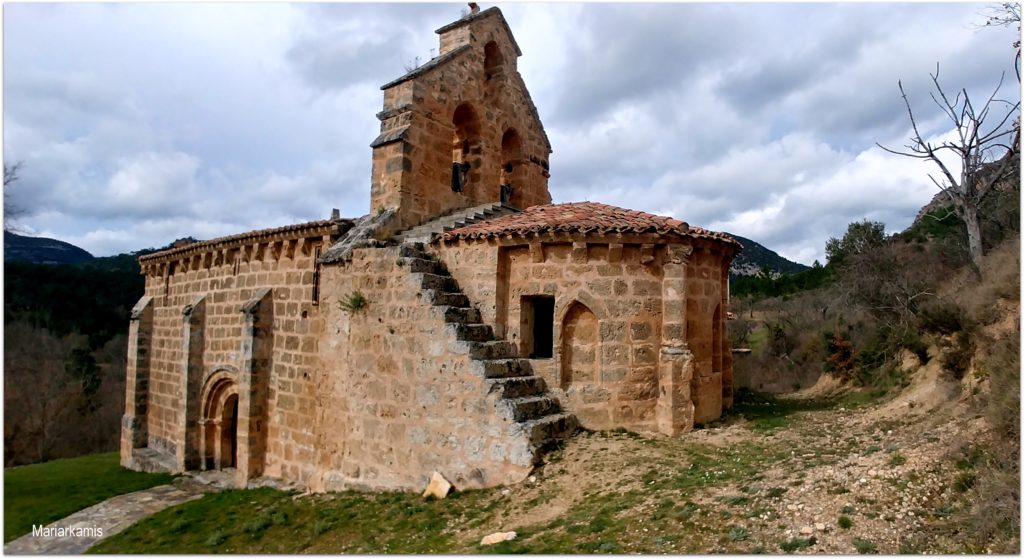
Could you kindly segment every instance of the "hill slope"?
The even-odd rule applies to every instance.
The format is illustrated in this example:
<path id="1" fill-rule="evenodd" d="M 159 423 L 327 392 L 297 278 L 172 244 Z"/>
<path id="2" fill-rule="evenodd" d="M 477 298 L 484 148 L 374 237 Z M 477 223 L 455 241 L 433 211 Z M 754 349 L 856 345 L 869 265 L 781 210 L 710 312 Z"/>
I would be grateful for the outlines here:
<path id="1" fill-rule="evenodd" d="M 39 264 L 78 264 L 93 260 L 93 255 L 83 249 L 63 241 L 41 237 L 32 237 L 20 235 L 4 230 L 4 261 L 21 261 Z"/>
<path id="2" fill-rule="evenodd" d="M 743 244 L 743 250 L 735 259 L 730 268 L 731 275 L 740 276 L 757 274 L 765 266 L 775 274 L 788 274 L 800 272 L 809 268 L 805 265 L 791 261 L 762 245 L 754 241 L 732 233 L 726 233 Z"/>

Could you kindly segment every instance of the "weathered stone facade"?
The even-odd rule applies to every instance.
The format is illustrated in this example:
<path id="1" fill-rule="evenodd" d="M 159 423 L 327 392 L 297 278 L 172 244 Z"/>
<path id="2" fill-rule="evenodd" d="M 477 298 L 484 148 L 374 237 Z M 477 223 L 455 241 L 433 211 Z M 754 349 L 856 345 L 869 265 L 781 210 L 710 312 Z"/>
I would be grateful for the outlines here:
<path id="1" fill-rule="evenodd" d="M 725 329 L 729 264 L 739 245 L 730 238 L 671 219 L 592 203 L 551 205 L 547 182 L 550 145 L 515 64 L 520 52 L 499 10 L 492 8 L 440 28 L 440 56 L 384 87 L 381 135 L 372 143 L 371 214 L 355 220 L 335 218 L 197 243 L 140 258 L 147 285 L 130 324 L 127 396 L 121 451 L 124 466 L 154 470 L 234 469 L 239 486 L 264 476 L 292 481 L 318 491 L 348 488 L 421 488 L 436 470 L 460 488 L 493 486 L 522 480 L 540 459 L 547 444 L 571 434 L 577 425 L 675 435 L 718 417 L 732 402 L 732 369 Z M 414 226 L 430 242 L 414 243 L 402 234 Z"/>

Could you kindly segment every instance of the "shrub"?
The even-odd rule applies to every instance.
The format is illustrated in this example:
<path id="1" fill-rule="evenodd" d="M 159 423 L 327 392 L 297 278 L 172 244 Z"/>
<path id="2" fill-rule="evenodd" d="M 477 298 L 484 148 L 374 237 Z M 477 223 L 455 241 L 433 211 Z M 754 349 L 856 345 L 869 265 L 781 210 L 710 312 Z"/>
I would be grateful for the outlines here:
<path id="1" fill-rule="evenodd" d="M 748 538 L 749 534 L 748 530 L 745 527 L 732 525 L 729 529 L 727 535 L 730 542 L 736 542 L 745 540 Z"/>
<path id="2" fill-rule="evenodd" d="M 861 538 L 854 538 L 852 542 L 858 553 L 863 554 L 877 554 L 877 547 L 874 543 L 869 540 Z"/>
<path id="3" fill-rule="evenodd" d="M 952 302 L 937 300 L 921 307 L 917 315 L 918 325 L 923 331 L 948 335 L 964 330 L 968 321 L 964 309 L 957 304 Z"/>
<path id="4" fill-rule="evenodd" d="M 958 380 L 962 379 L 964 375 L 969 368 L 975 352 L 975 346 L 973 338 L 969 331 L 964 330 L 957 333 L 954 337 L 954 342 L 951 348 L 947 349 L 943 354 L 940 361 L 945 372 L 952 378 Z"/>
<path id="5" fill-rule="evenodd" d="M 837 523 L 840 528 L 846 530 L 850 529 L 853 525 L 853 521 L 847 516 L 841 515 L 838 519 Z"/>
<path id="6" fill-rule="evenodd" d="M 344 296 L 339 302 L 339 308 L 349 313 L 354 313 L 366 307 L 368 303 L 368 301 L 363 293 L 359 291 L 355 291 Z"/>
<path id="7" fill-rule="evenodd" d="M 817 543 L 817 539 L 813 536 L 809 538 L 794 538 L 780 544 L 780 548 L 787 553 L 791 553 L 797 550 L 811 547 Z"/>

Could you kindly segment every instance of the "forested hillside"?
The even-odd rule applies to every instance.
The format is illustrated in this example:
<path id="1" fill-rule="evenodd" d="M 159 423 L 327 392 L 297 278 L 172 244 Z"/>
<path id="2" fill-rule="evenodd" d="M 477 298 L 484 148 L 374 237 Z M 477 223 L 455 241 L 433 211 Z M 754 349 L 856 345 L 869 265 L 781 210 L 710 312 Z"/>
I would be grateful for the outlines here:
<path id="1" fill-rule="evenodd" d="M 79 264 L 52 264 L 9 261 L 5 262 L 4 343 L 4 424 L 5 466 L 16 465 L 117 449 L 123 408 L 129 312 L 143 292 L 144 284 L 137 261 L 139 255 L 163 249 L 147 249 L 135 253 L 89 259 Z"/>

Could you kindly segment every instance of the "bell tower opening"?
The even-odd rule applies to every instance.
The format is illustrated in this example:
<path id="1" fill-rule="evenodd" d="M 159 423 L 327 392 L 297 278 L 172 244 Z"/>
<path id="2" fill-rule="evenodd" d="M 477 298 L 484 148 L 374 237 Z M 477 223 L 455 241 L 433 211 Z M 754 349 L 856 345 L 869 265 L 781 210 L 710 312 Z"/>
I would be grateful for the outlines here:
<path id="1" fill-rule="evenodd" d="M 516 129 L 510 128 L 503 134 L 501 145 L 501 169 L 499 186 L 500 202 L 515 206 L 514 199 L 516 186 L 523 187 L 522 180 L 523 175 L 521 167 L 523 162 L 522 151 L 522 141 Z"/>
<path id="2" fill-rule="evenodd" d="M 485 45 L 484 50 L 485 57 L 484 60 L 485 80 L 490 81 L 494 78 L 498 77 L 503 73 L 504 59 L 495 41 L 490 41 Z"/>
<path id="3" fill-rule="evenodd" d="M 457 107 L 453 114 L 452 123 L 454 127 L 454 134 L 452 142 L 452 170 L 451 187 L 453 192 L 464 192 L 468 186 L 478 181 L 479 175 L 480 161 L 482 154 L 482 148 L 480 144 L 480 124 L 476 112 L 470 104 L 464 103 Z"/>

